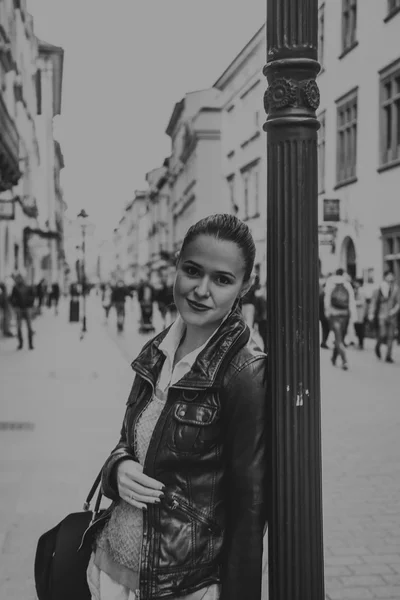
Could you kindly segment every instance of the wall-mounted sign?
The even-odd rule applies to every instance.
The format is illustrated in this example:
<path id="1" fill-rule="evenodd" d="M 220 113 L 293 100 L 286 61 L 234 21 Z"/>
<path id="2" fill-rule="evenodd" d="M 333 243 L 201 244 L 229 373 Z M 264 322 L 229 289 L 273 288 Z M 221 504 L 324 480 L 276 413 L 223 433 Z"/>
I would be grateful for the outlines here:
<path id="1" fill-rule="evenodd" d="M 326 197 L 323 201 L 323 220 L 326 222 L 336 222 L 340 221 L 340 199 L 327 199 Z"/>
<path id="2" fill-rule="evenodd" d="M 15 205 L 14 200 L 0 200 L 0 220 L 14 220 L 15 218 Z"/>
<path id="3" fill-rule="evenodd" d="M 318 237 L 320 246 L 334 246 L 336 237 L 337 228 L 334 226 L 321 224 L 318 228 Z"/>

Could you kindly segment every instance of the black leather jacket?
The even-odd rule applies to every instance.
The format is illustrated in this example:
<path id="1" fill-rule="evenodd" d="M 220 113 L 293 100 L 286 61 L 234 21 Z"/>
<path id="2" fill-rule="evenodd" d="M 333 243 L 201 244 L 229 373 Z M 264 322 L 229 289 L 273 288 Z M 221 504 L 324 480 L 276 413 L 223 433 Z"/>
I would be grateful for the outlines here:
<path id="1" fill-rule="evenodd" d="M 207 346 L 199 355 L 190 372 L 169 389 L 167 401 L 154 431 L 146 457 L 144 473 L 166 485 L 165 497 L 159 506 L 149 505 L 144 514 L 144 533 L 142 545 L 140 583 L 140 600 L 177 597 L 188 594 L 214 583 L 221 583 L 221 600 L 261 600 L 263 534 L 266 521 L 266 356 L 249 340 L 250 333 L 239 311 L 233 311 Z M 119 500 L 115 477 L 115 466 L 125 458 L 136 459 L 133 439 L 135 422 L 145 406 L 151 399 L 164 359 L 158 346 L 166 334 L 167 329 L 146 345 L 131 366 L 137 374 L 128 400 L 119 443 L 104 464 L 102 482 L 103 493 L 115 502 Z"/>

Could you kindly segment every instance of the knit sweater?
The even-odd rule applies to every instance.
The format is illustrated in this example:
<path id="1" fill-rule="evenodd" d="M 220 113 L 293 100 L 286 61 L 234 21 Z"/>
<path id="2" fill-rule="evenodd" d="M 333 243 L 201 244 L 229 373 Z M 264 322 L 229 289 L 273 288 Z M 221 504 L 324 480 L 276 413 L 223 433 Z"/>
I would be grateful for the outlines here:
<path id="1" fill-rule="evenodd" d="M 139 589 L 140 563 L 143 529 L 143 513 L 141 509 L 135 507 L 120 499 L 114 508 L 108 522 L 96 539 L 96 547 L 94 555 L 94 564 L 117 582 L 133 591 Z M 166 402 L 169 387 L 181 379 L 191 368 L 200 352 L 205 348 L 216 331 L 210 336 L 204 344 L 184 357 L 173 367 L 174 358 L 185 330 L 185 326 L 179 315 L 158 349 L 166 356 L 153 397 L 143 410 L 137 421 L 134 434 L 135 448 L 135 455 L 139 462 L 143 466 L 154 429 Z"/>

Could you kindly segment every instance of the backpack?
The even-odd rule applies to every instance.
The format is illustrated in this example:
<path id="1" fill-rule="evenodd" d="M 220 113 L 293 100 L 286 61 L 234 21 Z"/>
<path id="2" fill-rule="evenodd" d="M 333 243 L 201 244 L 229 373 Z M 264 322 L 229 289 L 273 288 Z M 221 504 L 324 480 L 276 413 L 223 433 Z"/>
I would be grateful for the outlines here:
<path id="1" fill-rule="evenodd" d="M 331 304 L 333 308 L 344 310 L 349 310 L 350 300 L 349 293 L 344 284 L 345 283 L 337 283 L 334 288 L 332 292 L 331 299 Z"/>

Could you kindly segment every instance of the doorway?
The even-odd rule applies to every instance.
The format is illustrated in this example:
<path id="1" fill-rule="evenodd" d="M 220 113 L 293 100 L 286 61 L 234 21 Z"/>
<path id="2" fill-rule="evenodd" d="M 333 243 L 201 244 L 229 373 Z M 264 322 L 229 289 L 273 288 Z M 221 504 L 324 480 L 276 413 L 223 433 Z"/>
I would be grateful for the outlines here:
<path id="1" fill-rule="evenodd" d="M 341 264 L 346 271 L 352 279 L 356 279 L 357 272 L 356 251 L 354 243 L 351 237 L 347 236 L 344 240 L 342 245 L 341 260 Z"/>

